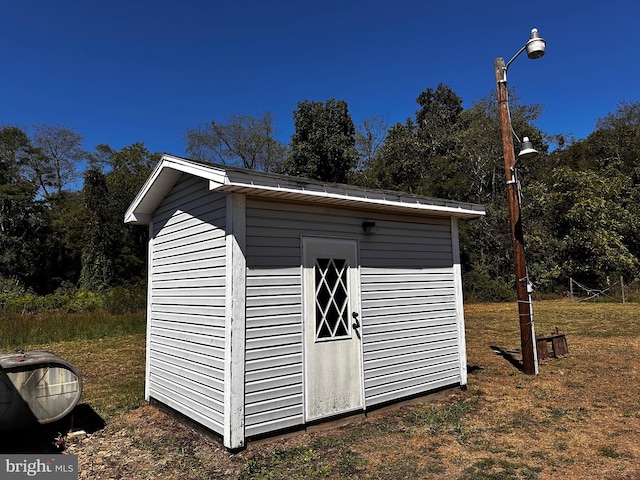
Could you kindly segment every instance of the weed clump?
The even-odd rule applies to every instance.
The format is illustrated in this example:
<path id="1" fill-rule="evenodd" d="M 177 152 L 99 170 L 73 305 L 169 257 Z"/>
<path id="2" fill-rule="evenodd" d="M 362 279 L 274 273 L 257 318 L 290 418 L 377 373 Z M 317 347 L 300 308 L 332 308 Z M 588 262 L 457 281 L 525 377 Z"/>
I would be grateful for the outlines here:
<path id="1" fill-rule="evenodd" d="M 407 420 L 410 424 L 425 426 L 431 435 L 438 435 L 449 432 L 458 433 L 462 431 L 462 419 L 477 406 L 478 399 L 474 397 L 467 399 L 463 399 L 451 404 L 443 405 L 425 404 L 422 408 L 412 411 L 408 416 Z"/>

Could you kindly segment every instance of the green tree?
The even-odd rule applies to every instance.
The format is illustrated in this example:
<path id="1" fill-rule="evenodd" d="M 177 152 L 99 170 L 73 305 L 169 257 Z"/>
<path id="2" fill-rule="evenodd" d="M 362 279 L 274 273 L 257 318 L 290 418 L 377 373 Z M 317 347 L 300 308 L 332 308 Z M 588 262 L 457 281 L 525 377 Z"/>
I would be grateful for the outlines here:
<path id="1" fill-rule="evenodd" d="M 41 268 L 44 254 L 42 244 L 44 237 L 43 204 L 35 198 L 38 188 L 27 179 L 26 172 L 26 165 L 34 150 L 26 133 L 18 127 L 6 126 L 0 130 L 0 277 L 15 279 L 28 287 L 34 285 L 43 273 Z"/>
<path id="2" fill-rule="evenodd" d="M 379 155 L 359 177 L 367 186 L 396 189 L 424 195 L 485 204 L 488 216 L 473 222 L 463 222 L 460 228 L 462 252 L 466 276 L 491 287 L 481 289 L 475 293 L 476 298 L 482 298 L 494 290 L 497 298 L 503 299 L 512 287 L 496 289 L 496 285 L 513 285 L 513 271 L 508 213 L 505 196 L 503 152 L 495 93 L 477 101 L 468 109 L 462 109 L 462 99 L 449 87 L 440 83 L 436 89 L 427 88 L 416 98 L 420 108 L 413 119 L 393 126 L 388 133 Z M 547 163 L 542 133 L 532 124 L 542 110 L 539 106 L 520 105 L 513 94 L 512 99 L 512 122 L 520 137 L 529 136 L 543 154 L 541 163 Z M 552 242 L 546 242 L 549 230 L 540 218 L 533 217 L 535 230 L 535 264 L 543 272 L 547 266 L 541 260 L 552 258 L 544 248 Z M 548 169 L 523 164 L 518 167 L 525 180 L 525 196 L 528 182 L 536 181 L 541 173 L 548 175 Z"/>
<path id="3" fill-rule="evenodd" d="M 463 127 L 457 132 L 459 149 L 456 156 L 465 173 L 464 183 L 459 181 L 458 185 L 466 185 L 466 191 L 463 199 L 479 203 L 486 203 L 498 201 L 502 202 L 505 198 L 504 177 L 504 164 L 499 122 L 495 105 L 495 99 L 488 97 L 477 101 L 468 109 L 464 110 L 460 116 Z"/>
<path id="4" fill-rule="evenodd" d="M 415 116 L 418 133 L 422 140 L 428 156 L 448 156 L 456 150 L 458 143 L 456 135 L 461 126 L 462 100 L 449 86 L 440 83 L 435 90 L 428 88 L 421 92 L 416 101 L 421 108 L 417 111 Z"/>
<path id="5" fill-rule="evenodd" d="M 597 139 L 588 139 L 588 143 L 594 144 L 596 150 L 592 153 L 598 160 L 599 166 L 613 162 L 619 163 L 622 170 L 628 174 L 633 174 L 637 167 L 637 162 L 640 157 L 640 102 L 621 102 L 615 111 L 598 120 L 596 126 L 596 130 L 593 134 Z"/>
<path id="6" fill-rule="evenodd" d="M 637 273 L 640 254 L 640 215 L 636 207 L 640 199 L 640 170 L 636 164 L 640 155 L 640 103 L 621 102 L 615 111 L 598 120 L 597 129 L 586 138 L 554 152 L 550 157 L 550 167 L 547 181 L 550 194 L 547 201 L 552 209 L 548 218 L 560 242 L 562 279 L 572 276 L 585 282 L 602 283 L 607 275 L 620 273 L 632 278 Z"/>
<path id="7" fill-rule="evenodd" d="M 63 285 L 78 285 L 82 267 L 81 256 L 86 244 L 85 231 L 89 218 L 89 212 L 83 200 L 83 190 L 78 191 L 64 191 L 59 194 L 55 194 L 48 198 L 45 220 L 47 226 L 46 245 L 46 268 L 47 274 L 42 274 L 42 280 L 47 283 L 41 287 L 43 291 L 50 292 Z"/>
<path id="8" fill-rule="evenodd" d="M 146 250 L 148 238 L 148 230 L 143 227 L 123 224 L 123 218 L 126 210 L 160 158 L 160 154 L 152 153 L 140 142 L 117 151 L 106 145 L 96 146 L 96 152 L 90 156 L 90 167 L 85 175 L 84 198 L 89 217 L 85 229 L 85 247 L 82 253 L 82 277 L 81 284 L 83 288 L 91 289 L 136 282 L 146 278 Z"/>
<path id="9" fill-rule="evenodd" d="M 148 229 L 144 227 L 135 225 L 127 225 L 123 223 L 124 214 L 155 166 L 161 158 L 160 154 L 151 152 L 141 143 L 137 143 L 117 151 L 110 151 L 110 170 L 106 177 L 107 184 L 111 200 L 111 212 L 118 241 L 115 245 L 115 267 L 116 283 L 121 284 L 146 279 L 146 255 L 148 239 Z"/>
<path id="10" fill-rule="evenodd" d="M 80 286 L 83 290 L 92 291 L 100 290 L 115 284 L 115 248 L 117 228 L 112 217 L 113 210 L 110 203 L 110 193 L 107 186 L 106 176 L 99 169 L 91 168 L 85 173 L 83 192 L 84 202 L 89 215 L 85 224 L 84 245 L 82 250 L 81 265 Z"/>
<path id="11" fill-rule="evenodd" d="M 294 114 L 295 133 L 292 135 L 290 155 L 284 165 L 284 170 L 286 174 L 316 179 L 323 181 L 343 183 L 347 181 L 349 173 L 357 166 L 356 135 L 355 125 L 349 113 L 347 103 L 341 100 L 330 99 L 324 103 L 307 101 L 299 102 L 298 107 Z"/>
<path id="12" fill-rule="evenodd" d="M 420 108 L 415 115 L 415 120 L 409 119 L 403 124 L 396 124 L 389 130 L 379 155 L 372 167 L 374 177 L 378 175 L 378 182 L 369 180 L 370 184 L 382 184 L 387 187 L 430 196 L 459 197 L 459 189 L 462 183 L 458 183 L 459 168 L 456 157 L 459 143 L 458 133 L 461 127 L 462 99 L 448 86 L 441 84 L 435 89 L 428 88 L 419 94 L 416 100 Z M 456 188 L 452 188 L 451 184 L 456 184 Z"/>
<path id="13" fill-rule="evenodd" d="M 81 250 L 83 246 L 82 234 L 87 216 L 82 201 L 79 185 L 87 154 L 83 148 L 83 136 L 68 127 L 38 124 L 29 128 L 34 149 L 26 164 L 29 177 L 32 183 L 38 186 L 38 197 L 44 201 L 45 205 L 43 230 L 46 255 L 38 287 L 39 291 L 50 292 L 64 284 L 77 284 L 80 275 L 81 261 Z"/>
<path id="14" fill-rule="evenodd" d="M 425 175 L 425 165 L 422 160 L 424 156 L 424 147 L 418 136 L 416 126 L 409 118 L 405 124 L 399 123 L 391 127 L 381 148 L 379 157 L 375 158 L 370 168 L 372 180 L 369 186 L 379 188 L 399 190 L 418 194 Z"/>
<path id="15" fill-rule="evenodd" d="M 276 118 L 271 112 L 267 112 L 261 116 L 257 117 L 245 115 L 230 115 L 225 123 L 219 123 L 213 120 L 207 125 L 187 130 L 184 138 L 186 142 L 186 153 L 195 160 L 224 164 L 239 165 L 245 168 L 267 171 L 275 171 L 279 169 L 284 160 L 287 148 L 275 138 L 276 130 L 274 125 Z"/>
<path id="16" fill-rule="evenodd" d="M 575 171 L 567 167 L 559 167 L 554 172 L 555 181 L 551 189 L 550 214 L 549 218 L 553 223 L 559 238 L 563 241 L 562 260 L 563 279 L 572 277 L 588 281 L 602 282 L 608 274 L 619 273 L 629 276 L 635 276 L 638 272 L 638 259 L 630 252 L 625 239 L 626 223 L 631 214 L 620 199 L 628 188 L 628 178 L 621 176 L 617 170 L 601 171 L 588 170 Z"/>
<path id="17" fill-rule="evenodd" d="M 476 100 L 470 107 L 457 114 L 456 102 L 451 101 L 446 104 L 452 113 L 444 117 L 452 119 L 445 144 L 451 149 L 446 155 L 436 156 L 430 159 L 431 190 L 435 196 L 484 204 L 487 211 L 486 217 L 473 222 L 463 222 L 460 227 L 465 274 L 481 284 L 492 285 L 498 299 L 505 299 L 505 292 L 512 292 L 513 278 L 513 263 L 506 195 L 503 150 L 495 94 Z M 542 154 L 532 162 L 519 162 L 518 167 L 518 177 L 522 179 L 523 219 L 529 269 L 533 279 L 538 280 L 537 274 L 547 272 L 549 265 L 544 262 L 553 257 L 548 250 L 554 243 L 549 241 L 550 232 L 541 216 L 527 214 L 534 209 L 529 205 L 531 186 L 545 170 L 536 166 L 546 162 L 546 146 L 542 140 L 543 136 L 533 123 L 541 111 L 540 106 L 520 105 L 514 94 L 511 100 L 512 125 L 520 138 L 514 141 L 518 149 L 518 140 L 528 135 Z M 490 293 L 490 289 L 483 288 L 475 294 L 478 298 Z M 500 285 L 507 288 L 496 288 Z"/>

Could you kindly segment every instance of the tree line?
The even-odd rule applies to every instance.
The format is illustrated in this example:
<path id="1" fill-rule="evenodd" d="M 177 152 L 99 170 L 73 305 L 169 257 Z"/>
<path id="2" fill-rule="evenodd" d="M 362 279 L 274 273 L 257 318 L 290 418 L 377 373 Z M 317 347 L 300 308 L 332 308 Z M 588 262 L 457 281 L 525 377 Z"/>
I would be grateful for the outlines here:
<path id="1" fill-rule="evenodd" d="M 185 130 L 185 156 L 198 160 L 367 187 L 397 190 L 422 195 L 484 204 L 488 213 L 485 218 L 460 224 L 464 282 L 467 298 L 479 300 L 506 300 L 514 298 L 511 247 L 498 112 L 493 94 L 463 109 L 463 100 L 449 87 L 442 84 L 419 93 L 415 115 L 392 126 L 381 116 L 372 116 L 355 125 L 345 101 L 332 99 L 323 102 L 301 101 L 293 113 L 294 132 L 288 145 L 276 139 L 275 117 L 269 112 L 258 116 L 234 115 Z M 117 150 L 102 144 L 87 152 L 82 135 L 64 126 L 37 125 L 27 128 L 5 125 L 0 128 L 0 292 L 21 291 L 44 295 L 63 290 L 99 291 L 113 287 L 139 284 L 146 279 L 147 228 L 123 224 L 123 214 L 161 156 L 139 143 Z M 522 213 L 530 276 L 539 292 L 561 293 L 572 277 L 586 284 L 602 284 L 608 277 L 621 275 L 634 280 L 639 274 L 640 245 L 639 218 L 636 207 L 640 196 L 640 103 L 624 102 L 597 122 L 595 129 L 585 140 L 545 133 L 534 125 L 543 108 L 539 105 L 523 105 L 511 96 L 511 115 L 516 142 L 527 135 L 541 153 L 536 159 L 518 164 L 518 177 L 521 181 Z"/>
<path id="2" fill-rule="evenodd" d="M 13 126 L 5 126 L 0 129 L 0 306 L 15 297 L 26 294 L 45 295 L 56 292 L 103 291 L 111 287 L 135 284 L 146 279 L 146 247 L 148 235 L 146 231 L 122 224 L 124 212 L 160 157 L 138 143 L 117 151 L 106 145 L 98 145 L 92 153 L 82 148 L 83 139 L 81 135 L 65 127 L 37 125 L 28 130 Z"/>

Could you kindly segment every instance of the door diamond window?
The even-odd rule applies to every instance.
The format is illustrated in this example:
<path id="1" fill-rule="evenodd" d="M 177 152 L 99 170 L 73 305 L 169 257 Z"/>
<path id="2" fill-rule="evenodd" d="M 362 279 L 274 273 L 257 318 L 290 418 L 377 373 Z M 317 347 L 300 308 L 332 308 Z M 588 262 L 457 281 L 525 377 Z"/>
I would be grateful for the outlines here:
<path id="1" fill-rule="evenodd" d="M 343 259 L 317 258 L 315 266 L 316 325 L 316 340 L 329 340 L 348 336 L 348 308 L 347 261 Z"/>

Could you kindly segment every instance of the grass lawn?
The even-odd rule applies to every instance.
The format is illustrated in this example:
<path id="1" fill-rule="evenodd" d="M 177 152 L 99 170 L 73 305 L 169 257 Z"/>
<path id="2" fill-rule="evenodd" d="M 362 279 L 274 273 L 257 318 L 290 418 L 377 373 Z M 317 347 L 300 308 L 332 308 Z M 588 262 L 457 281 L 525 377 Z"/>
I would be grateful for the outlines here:
<path id="1" fill-rule="evenodd" d="M 454 389 L 429 402 L 419 401 L 351 419 L 334 428 L 252 443 L 243 452 L 233 455 L 220 448 L 212 438 L 146 406 L 141 409 L 144 372 L 144 317 L 135 326 L 106 329 L 113 334 L 98 333 L 41 344 L 11 346 L 4 351 L 16 348 L 49 348 L 79 367 L 86 383 L 82 400 L 107 420 L 107 428 L 68 449 L 80 457 L 81 470 L 87 471 L 87 478 L 192 478 L 297 479 L 316 478 L 501 480 L 516 479 L 640 479 L 640 304 L 580 303 L 564 300 L 534 302 L 537 333 L 550 333 L 556 326 L 567 335 L 570 357 L 541 363 L 539 376 L 525 376 L 490 346 L 511 350 L 520 348 L 516 304 L 477 304 L 465 306 L 469 379 L 467 390 Z"/>
<path id="2" fill-rule="evenodd" d="M 274 450 L 253 455 L 249 446 L 241 478 L 326 478 L 500 480 L 515 479 L 640 479 L 640 304 L 580 303 L 564 300 L 534 303 L 537 333 L 550 333 L 556 326 L 567 335 L 570 357 L 541 363 L 539 376 L 525 376 L 490 347 L 497 346 L 505 350 L 518 349 L 520 343 L 516 304 L 474 304 L 465 306 L 468 363 L 470 371 L 468 390 L 451 392 L 447 397 L 431 403 L 420 403 L 388 412 L 379 418 L 374 415 L 348 428 L 318 437 L 307 436 L 302 443 L 285 444 Z"/>
<path id="3" fill-rule="evenodd" d="M 113 315 L 106 312 L 76 313 L 56 313 L 23 314 L 11 314 L 3 316 L 0 322 L 0 352 L 6 353 L 18 350 L 44 349 L 53 351 L 78 369 L 83 377 L 83 394 L 80 402 L 88 404 L 105 420 L 142 404 L 144 391 L 146 320 L 144 312 Z"/>

